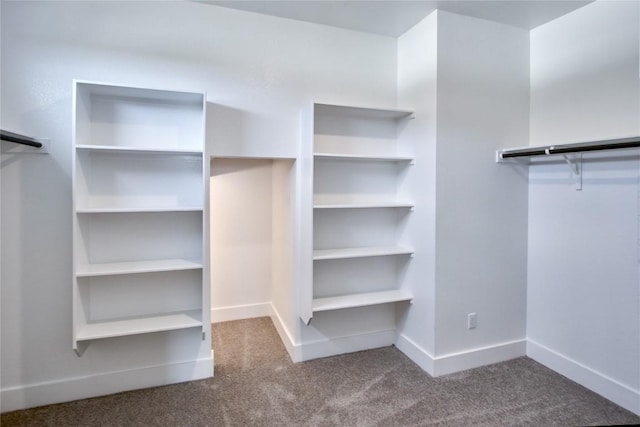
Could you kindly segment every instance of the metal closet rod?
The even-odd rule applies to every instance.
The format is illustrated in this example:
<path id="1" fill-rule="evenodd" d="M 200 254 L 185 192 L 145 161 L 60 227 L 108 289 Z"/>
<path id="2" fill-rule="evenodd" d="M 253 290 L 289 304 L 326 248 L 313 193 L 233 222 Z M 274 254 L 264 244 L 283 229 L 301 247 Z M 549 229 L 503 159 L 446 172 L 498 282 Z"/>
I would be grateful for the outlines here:
<path id="1" fill-rule="evenodd" d="M 38 148 L 40 148 L 44 145 L 33 138 L 26 136 L 3 130 L 0 130 L 0 139 L 6 141 Z"/>
<path id="2" fill-rule="evenodd" d="M 535 147 L 519 149 L 508 149 L 499 151 L 499 155 L 500 159 L 524 157 L 543 156 L 557 154 L 564 154 L 593 151 L 623 149 L 636 148 L 640 148 L 640 137 L 625 138 L 590 142 L 586 143 L 568 144 L 541 147 Z"/>

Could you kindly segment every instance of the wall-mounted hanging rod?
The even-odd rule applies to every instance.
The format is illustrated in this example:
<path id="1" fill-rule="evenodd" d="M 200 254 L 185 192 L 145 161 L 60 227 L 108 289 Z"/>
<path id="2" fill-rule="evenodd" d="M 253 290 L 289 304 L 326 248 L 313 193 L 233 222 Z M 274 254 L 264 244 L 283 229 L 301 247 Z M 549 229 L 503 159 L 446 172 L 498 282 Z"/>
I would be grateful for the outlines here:
<path id="1" fill-rule="evenodd" d="M 0 139 L 6 141 L 38 148 L 40 148 L 44 145 L 42 143 L 33 138 L 11 132 L 6 131 L 4 130 L 0 130 Z"/>
<path id="2" fill-rule="evenodd" d="M 508 159 L 554 155 L 555 154 L 562 154 L 579 153 L 593 151 L 640 148 L 640 137 L 630 137 L 617 139 L 597 141 L 582 143 L 556 145 L 541 147 L 536 147 L 513 149 L 498 150 L 496 158 L 498 162 Z"/>

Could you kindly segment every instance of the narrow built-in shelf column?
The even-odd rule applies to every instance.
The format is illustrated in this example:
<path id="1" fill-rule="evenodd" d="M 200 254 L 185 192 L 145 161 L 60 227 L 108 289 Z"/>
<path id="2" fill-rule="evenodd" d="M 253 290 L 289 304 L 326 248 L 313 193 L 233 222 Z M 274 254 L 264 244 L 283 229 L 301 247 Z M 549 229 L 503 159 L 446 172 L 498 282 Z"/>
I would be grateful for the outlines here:
<path id="1" fill-rule="evenodd" d="M 415 163 L 410 148 L 398 143 L 398 134 L 412 115 L 410 111 L 340 106 L 314 103 L 311 114 L 310 160 L 312 165 L 313 185 L 312 208 L 309 212 L 313 229 L 311 257 L 312 266 L 309 271 L 310 290 L 300 294 L 311 296 L 310 304 L 302 300 L 300 307 L 302 320 L 308 322 L 315 312 L 338 310 L 412 300 L 412 296 L 397 273 L 413 256 L 413 250 L 397 241 L 400 225 L 414 209 L 414 203 L 399 190 L 401 181 Z"/>
<path id="2" fill-rule="evenodd" d="M 75 81 L 74 85 L 73 222 L 74 237 L 73 288 L 73 347 L 79 355 L 92 340 L 201 327 L 204 339 L 209 329 L 209 299 L 208 260 L 205 235 L 208 229 L 208 210 L 206 200 L 208 184 L 208 165 L 204 152 L 205 94 L 128 87 L 98 83 Z"/>

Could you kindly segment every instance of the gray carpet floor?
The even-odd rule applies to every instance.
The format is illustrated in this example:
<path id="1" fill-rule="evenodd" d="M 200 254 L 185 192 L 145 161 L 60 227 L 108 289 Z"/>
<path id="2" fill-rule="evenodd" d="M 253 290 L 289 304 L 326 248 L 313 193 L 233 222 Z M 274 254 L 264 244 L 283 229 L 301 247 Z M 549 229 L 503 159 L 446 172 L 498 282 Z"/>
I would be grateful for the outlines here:
<path id="1" fill-rule="evenodd" d="M 214 378 L 112 395 L 2 414 L 0 421 L 2 427 L 19 426 L 564 426 L 640 424 L 640 418 L 526 357 L 433 379 L 393 346 L 296 364 L 291 362 L 269 318 L 261 318 L 215 324 L 213 328 L 216 365 Z"/>

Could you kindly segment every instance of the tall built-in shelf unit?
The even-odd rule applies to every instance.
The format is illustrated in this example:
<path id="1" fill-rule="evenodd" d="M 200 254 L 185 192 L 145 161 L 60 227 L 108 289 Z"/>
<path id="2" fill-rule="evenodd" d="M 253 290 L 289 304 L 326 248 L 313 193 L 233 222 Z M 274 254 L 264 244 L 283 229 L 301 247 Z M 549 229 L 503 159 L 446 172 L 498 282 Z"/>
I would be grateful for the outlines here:
<path id="1" fill-rule="evenodd" d="M 311 207 L 303 206 L 303 221 L 312 231 L 302 233 L 303 239 L 308 238 L 308 243 L 303 242 L 302 256 L 312 258 L 302 260 L 302 289 L 300 293 L 300 317 L 308 324 L 315 313 L 411 300 L 412 296 L 402 278 L 407 265 L 413 256 L 413 249 L 401 240 L 402 230 L 415 206 L 403 183 L 414 162 L 410 147 L 401 142 L 399 135 L 413 113 L 408 111 L 341 106 L 315 103 L 307 114 L 306 137 L 301 150 L 301 160 L 309 166 L 311 179 L 306 182 L 313 196 L 302 201 Z"/>
<path id="2" fill-rule="evenodd" d="M 204 155 L 206 94 L 127 87 L 74 80 L 73 128 L 73 348 L 80 356 L 90 341 L 132 335 L 191 328 L 202 328 L 204 338 L 209 328 L 209 290 L 207 245 L 208 213 L 206 199 L 209 161 Z"/>

